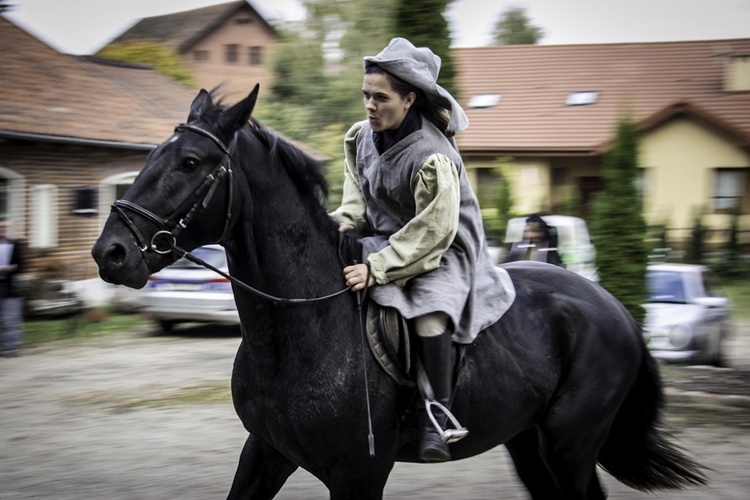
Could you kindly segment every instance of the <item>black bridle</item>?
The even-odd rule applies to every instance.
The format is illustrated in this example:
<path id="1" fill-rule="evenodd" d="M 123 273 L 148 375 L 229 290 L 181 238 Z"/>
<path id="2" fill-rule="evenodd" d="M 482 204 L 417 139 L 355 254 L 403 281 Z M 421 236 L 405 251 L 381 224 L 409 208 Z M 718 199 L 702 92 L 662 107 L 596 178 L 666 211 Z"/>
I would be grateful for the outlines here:
<path id="1" fill-rule="evenodd" d="M 111 209 L 117 213 L 135 237 L 138 246 L 142 253 L 150 251 L 163 255 L 172 252 L 176 245 L 176 238 L 179 233 L 186 228 L 200 208 L 206 209 L 220 182 L 226 177 L 228 181 L 228 195 L 224 227 L 220 237 L 215 243 L 222 243 L 227 235 L 232 215 L 233 191 L 233 172 L 231 166 L 232 155 L 229 148 L 220 139 L 210 132 L 196 126 L 187 124 L 178 124 L 174 131 L 188 130 L 204 136 L 210 139 L 221 149 L 224 154 L 218 165 L 203 181 L 190 197 L 189 197 L 167 218 L 162 218 L 147 209 L 127 200 L 116 200 Z M 149 239 L 145 238 L 125 211 L 135 213 L 155 224 L 159 229 Z M 168 238 L 168 248 L 160 249 L 157 245 L 157 239 L 160 235 Z M 180 217 L 175 223 L 171 221 Z"/>
<path id="2" fill-rule="evenodd" d="M 224 226 L 221 236 L 216 242 L 222 244 L 228 232 L 232 213 L 233 191 L 233 172 L 231 166 L 232 155 L 230 149 L 220 139 L 210 132 L 190 124 L 180 124 L 175 128 L 175 132 L 185 129 L 200 134 L 210 139 L 223 151 L 224 155 L 215 170 L 207 176 L 191 197 L 187 198 L 170 216 L 164 219 L 135 203 L 125 200 L 116 200 L 111 209 L 116 212 L 134 236 L 138 247 L 144 256 L 150 251 L 162 255 L 174 252 L 180 256 L 217 273 L 246 290 L 260 297 L 279 303 L 306 303 L 326 300 L 342 294 L 350 289 L 347 287 L 328 295 L 309 299 L 293 298 L 282 298 L 270 295 L 255 288 L 210 265 L 177 245 L 176 240 L 178 234 L 185 229 L 200 208 L 206 208 L 219 184 L 225 176 L 228 180 L 228 199 Z M 159 228 L 149 239 L 145 238 L 132 220 L 128 216 L 127 211 L 137 214 L 153 223 Z M 162 236 L 167 237 L 168 249 L 157 248 L 157 239 Z M 178 222 L 170 222 L 179 217 Z M 236 135 L 231 143 L 236 141 Z M 369 267 L 367 281 L 369 281 Z M 186 211 L 184 216 L 179 215 Z"/>

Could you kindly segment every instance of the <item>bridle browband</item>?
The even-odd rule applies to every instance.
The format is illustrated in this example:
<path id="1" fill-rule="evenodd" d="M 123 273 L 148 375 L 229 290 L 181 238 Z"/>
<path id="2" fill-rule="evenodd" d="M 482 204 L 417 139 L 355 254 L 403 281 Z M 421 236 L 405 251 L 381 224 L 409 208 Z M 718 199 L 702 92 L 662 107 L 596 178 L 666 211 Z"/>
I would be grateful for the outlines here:
<path id="1" fill-rule="evenodd" d="M 307 303 L 330 299 L 349 291 L 348 287 L 328 295 L 309 299 L 293 298 L 282 298 L 267 294 L 210 265 L 177 245 L 176 239 L 178 234 L 185 229 L 200 208 L 206 208 L 219 184 L 225 176 L 228 180 L 228 199 L 224 226 L 221 236 L 216 242 L 222 245 L 227 235 L 232 214 L 233 192 L 233 172 L 231 166 L 232 155 L 230 149 L 216 136 L 210 132 L 191 124 L 178 124 L 174 131 L 188 130 L 211 139 L 224 153 L 219 165 L 204 180 L 191 197 L 187 198 L 170 216 L 164 219 L 137 204 L 127 200 L 116 200 L 111 209 L 116 212 L 134 236 L 138 247 L 144 256 L 149 250 L 161 255 L 174 252 L 180 256 L 217 273 L 246 290 L 260 297 L 279 303 Z M 128 216 L 127 211 L 137 214 L 151 222 L 159 228 L 149 239 L 145 238 L 134 223 Z M 162 249 L 157 247 L 157 239 L 160 235 L 167 238 L 168 248 Z M 192 205 L 184 216 L 180 216 L 192 202 Z M 173 225 L 170 220 L 180 217 Z M 236 132 L 231 144 L 236 143 Z M 367 280 L 369 282 L 369 267 Z"/>

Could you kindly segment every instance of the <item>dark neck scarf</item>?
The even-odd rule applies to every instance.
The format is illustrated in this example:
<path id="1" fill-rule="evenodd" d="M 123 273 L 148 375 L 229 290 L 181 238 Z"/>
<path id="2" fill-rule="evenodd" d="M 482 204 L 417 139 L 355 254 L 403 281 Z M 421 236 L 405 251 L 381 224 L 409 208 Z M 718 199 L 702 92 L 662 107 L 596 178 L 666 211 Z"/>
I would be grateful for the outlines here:
<path id="1" fill-rule="evenodd" d="M 403 121 L 398 129 L 385 130 L 381 132 L 373 132 L 373 140 L 379 155 L 383 154 L 405 137 L 421 128 L 421 116 L 413 106 L 408 111 Z"/>

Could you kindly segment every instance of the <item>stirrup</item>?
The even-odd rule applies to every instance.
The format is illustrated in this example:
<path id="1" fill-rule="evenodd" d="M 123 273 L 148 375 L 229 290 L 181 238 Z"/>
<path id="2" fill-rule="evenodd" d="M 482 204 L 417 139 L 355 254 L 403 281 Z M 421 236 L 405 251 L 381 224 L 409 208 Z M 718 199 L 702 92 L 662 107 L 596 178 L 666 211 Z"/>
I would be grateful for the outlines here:
<path id="1" fill-rule="evenodd" d="M 425 407 L 427 414 L 437 431 L 441 440 L 445 443 L 453 443 L 458 441 L 467 436 L 469 432 L 466 428 L 462 426 L 452 412 L 441 403 L 438 401 L 425 399 Z M 432 405 L 437 406 L 449 419 L 454 428 L 443 429 L 437 421 L 432 411 Z"/>

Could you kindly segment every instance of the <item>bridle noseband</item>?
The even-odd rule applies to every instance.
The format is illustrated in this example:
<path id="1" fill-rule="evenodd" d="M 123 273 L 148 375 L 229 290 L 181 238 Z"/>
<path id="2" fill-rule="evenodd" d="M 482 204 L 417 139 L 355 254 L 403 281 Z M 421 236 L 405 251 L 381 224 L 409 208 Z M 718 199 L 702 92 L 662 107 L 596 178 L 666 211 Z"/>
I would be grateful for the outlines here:
<path id="1" fill-rule="evenodd" d="M 118 214 L 134 236 L 138 246 L 142 253 L 150 251 L 163 255 L 172 252 L 175 247 L 177 235 L 186 228 L 200 208 L 206 209 L 220 182 L 226 177 L 228 181 L 228 199 L 223 230 L 220 237 L 215 243 L 222 243 L 228 232 L 232 214 L 233 194 L 233 172 L 231 166 L 232 155 L 230 149 L 216 136 L 210 132 L 196 126 L 188 124 L 180 124 L 175 127 L 175 132 L 186 130 L 202 135 L 210 139 L 221 149 L 224 154 L 217 167 L 209 174 L 195 191 L 192 196 L 187 198 L 169 217 L 163 219 L 147 209 L 127 200 L 116 200 L 112 206 L 112 210 Z M 148 239 L 142 235 L 134 223 L 128 216 L 127 211 L 137 214 L 155 224 L 160 229 Z M 167 237 L 167 249 L 160 249 L 157 245 L 157 239 L 162 236 Z M 171 221 L 179 216 L 177 223 Z M 232 142 L 236 142 L 236 132 Z"/>

